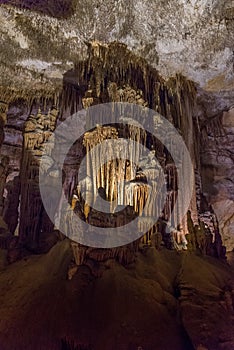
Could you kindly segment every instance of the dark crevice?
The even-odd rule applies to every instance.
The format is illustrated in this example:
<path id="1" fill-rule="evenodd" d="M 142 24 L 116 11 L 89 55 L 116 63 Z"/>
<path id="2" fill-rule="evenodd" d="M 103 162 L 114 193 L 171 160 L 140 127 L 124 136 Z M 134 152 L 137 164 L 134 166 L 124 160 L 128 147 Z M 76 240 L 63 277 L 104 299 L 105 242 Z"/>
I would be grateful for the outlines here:
<path id="1" fill-rule="evenodd" d="M 0 0 L 0 4 L 6 4 L 17 7 L 23 9 L 28 9 L 34 11 L 36 11 L 45 15 L 46 15 L 60 19 L 62 19 L 70 17 L 74 14 L 75 8 L 75 1 L 73 0 Z"/>

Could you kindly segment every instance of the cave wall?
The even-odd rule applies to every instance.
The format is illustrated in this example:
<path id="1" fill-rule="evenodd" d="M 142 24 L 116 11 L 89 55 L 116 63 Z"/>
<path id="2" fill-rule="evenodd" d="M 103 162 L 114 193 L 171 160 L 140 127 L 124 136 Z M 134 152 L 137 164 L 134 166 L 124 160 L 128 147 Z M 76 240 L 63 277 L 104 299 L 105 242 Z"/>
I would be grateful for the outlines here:
<path id="1" fill-rule="evenodd" d="M 204 123 L 203 132 L 202 130 L 203 136 L 201 157 L 202 167 L 202 173 L 204 192 L 209 203 L 211 203 L 218 218 L 220 228 L 224 244 L 230 252 L 233 248 L 234 239 L 233 241 L 234 223 L 233 211 L 234 191 L 233 183 L 234 173 L 234 157 L 233 153 L 234 137 L 234 110 L 230 109 L 216 116 L 209 121 Z"/>

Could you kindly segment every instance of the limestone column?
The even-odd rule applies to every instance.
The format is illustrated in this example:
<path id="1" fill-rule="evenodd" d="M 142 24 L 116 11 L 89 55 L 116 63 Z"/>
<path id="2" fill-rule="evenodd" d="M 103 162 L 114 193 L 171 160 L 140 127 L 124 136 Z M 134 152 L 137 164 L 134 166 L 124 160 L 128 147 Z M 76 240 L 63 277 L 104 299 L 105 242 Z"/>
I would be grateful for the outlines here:
<path id="1" fill-rule="evenodd" d="M 19 230 L 20 240 L 31 248 L 36 248 L 40 240 L 41 235 L 47 231 L 46 233 L 49 233 L 53 230 L 54 226 L 49 219 L 44 209 L 40 194 L 39 183 L 39 174 L 40 160 L 43 154 L 43 147 L 51 135 L 55 128 L 58 112 L 58 111 L 54 109 L 44 116 L 39 109 L 37 116 L 32 115 L 26 120 L 23 136 L 24 140 L 20 173 L 21 188 L 20 211 L 20 221 Z M 49 167 L 53 165 L 53 161 L 52 157 L 48 156 L 48 161 Z"/>

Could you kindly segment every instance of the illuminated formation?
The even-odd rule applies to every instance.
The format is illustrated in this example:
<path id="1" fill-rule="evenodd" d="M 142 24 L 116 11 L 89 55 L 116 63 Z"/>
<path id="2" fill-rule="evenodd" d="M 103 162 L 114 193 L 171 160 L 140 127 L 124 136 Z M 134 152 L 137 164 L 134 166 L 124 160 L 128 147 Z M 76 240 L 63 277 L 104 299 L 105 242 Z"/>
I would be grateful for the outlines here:
<path id="1" fill-rule="evenodd" d="M 126 127 L 130 119 L 123 120 L 123 125 L 107 124 L 102 127 L 102 120 L 79 140 L 68 154 L 63 167 L 63 185 L 65 194 L 71 206 L 64 207 L 60 200 L 61 192 L 51 201 L 58 203 L 58 210 L 62 208 L 67 212 L 63 219 L 58 215 L 58 211 L 54 213 L 55 222 L 69 226 L 74 213 L 78 214 L 83 220 L 95 225 L 120 226 L 139 216 L 138 230 L 144 234 L 152 216 L 160 217 L 142 239 L 124 247 L 109 249 L 98 249 L 85 247 L 75 242 L 70 243 L 75 257 L 69 273 L 70 278 L 80 265 L 88 262 L 90 258 L 100 262 L 111 258 L 127 264 L 135 260 L 135 253 L 141 244 L 152 245 L 159 249 L 164 246 L 170 249 L 187 250 L 199 249 L 202 253 L 223 258 L 224 253 L 216 219 L 211 207 L 206 206 L 201 183 L 200 158 L 200 144 L 196 139 L 199 132 L 198 119 L 193 117 L 196 98 L 196 88 L 194 84 L 179 75 L 166 81 L 161 78 L 156 70 L 149 66 L 143 58 L 137 57 L 126 49 L 126 45 L 115 43 L 104 45 L 94 42 L 89 44 L 88 59 L 77 63 L 74 69 L 64 75 L 63 90 L 58 99 L 58 91 L 55 92 L 54 101 L 44 99 L 40 109 L 37 104 L 24 124 L 22 154 L 18 176 L 10 186 L 6 177 L 7 167 L 3 158 L 1 165 L 2 184 L 7 181 L 6 190 L 1 189 L 0 196 L 5 196 L 1 203 L 1 212 L 6 216 L 11 212 L 13 219 L 6 236 L 1 238 L 1 245 L 8 248 L 8 260 L 12 262 L 22 257 L 30 251 L 37 252 L 45 252 L 62 237 L 48 217 L 43 207 L 40 195 L 38 179 L 40 161 L 44 145 L 58 124 L 68 116 L 77 111 L 98 104 L 110 102 L 126 102 L 153 109 L 170 121 L 182 136 L 189 151 L 195 171 L 194 191 L 187 214 L 180 223 L 180 227 L 173 227 L 181 209 L 177 200 L 178 191 L 177 170 L 172 158 L 164 145 L 143 130 L 140 124 Z M 48 176 L 53 177 L 55 185 L 57 176 L 53 158 L 53 143 L 48 157 L 47 168 Z M 1 102 L 0 111 L 0 145 L 3 141 L 3 129 L 8 103 Z M 162 213 L 157 212 L 159 207 L 154 205 L 156 195 L 159 203 L 164 201 L 160 196 L 161 181 L 166 182 L 166 196 Z M 79 182 L 77 176 L 80 163 L 86 154 L 86 175 Z M 98 209 L 98 201 L 108 207 L 115 220 L 103 216 Z M 123 149 L 118 145 L 119 137 L 134 141 L 136 145 Z M 99 161 L 104 154 L 116 157 L 99 167 Z M 166 134 L 168 140 L 177 152 L 175 141 L 168 130 Z M 148 148 L 148 156 L 142 154 L 140 144 Z M 116 143 L 114 149 L 106 143 L 110 138 Z M 126 206 L 127 212 L 116 214 L 117 209 Z M 184 176 L 185 185 L 189 186 L 189 179 Z M 97 146 L 102 143 L 102 155 Z M 165 228 L 171 224 L 171 233 Z M 183 199 L 190 195 L 184 192 Z M 19 232 L 19 236 L 14 236 L 15 231 Z M 159 121 L 155 118 L 155 128 Z M 13 197 L 15 205 L 11 204 Z"/>

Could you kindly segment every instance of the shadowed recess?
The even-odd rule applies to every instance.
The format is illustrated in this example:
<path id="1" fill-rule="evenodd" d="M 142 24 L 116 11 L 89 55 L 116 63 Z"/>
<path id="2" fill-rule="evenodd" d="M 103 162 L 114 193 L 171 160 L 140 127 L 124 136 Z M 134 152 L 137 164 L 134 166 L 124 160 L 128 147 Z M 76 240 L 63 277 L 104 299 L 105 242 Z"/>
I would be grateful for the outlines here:
<path id="1" fill-rule="evenodd" d="M 44 14 L 50 16 L 58 18 L 67 18 L 73 15 L 75 8 L 75 1 L 73 0 L 0 0 L 0 4 L 7 4 L 13 6 L 15 6 L 20 8 L 27 9 L 39 12 Z"/>

